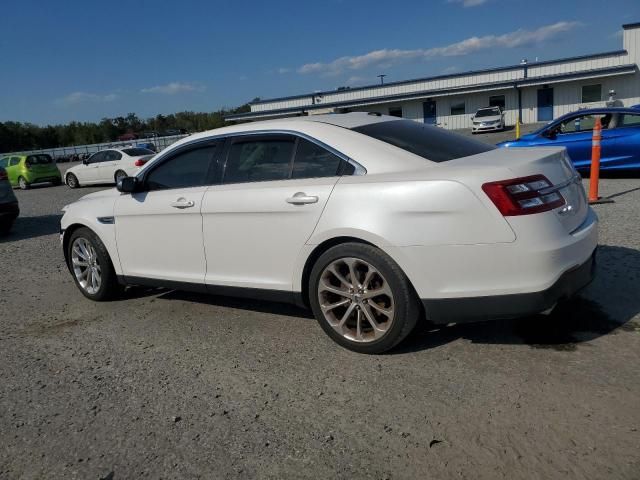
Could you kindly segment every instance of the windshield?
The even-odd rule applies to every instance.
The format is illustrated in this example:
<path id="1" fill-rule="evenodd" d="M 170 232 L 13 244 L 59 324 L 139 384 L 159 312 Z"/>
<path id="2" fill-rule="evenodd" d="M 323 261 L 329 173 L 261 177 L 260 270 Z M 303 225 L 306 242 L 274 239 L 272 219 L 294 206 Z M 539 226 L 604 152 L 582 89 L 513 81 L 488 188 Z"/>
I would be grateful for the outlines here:
<path id="1" fill-rule="evenodd" d="M 369 124 L 352 129 L 357 132 L 387 143 L 434 162 L 442 162 L 486 152 L 495 149 L 496 147 L 453 133 L 438 127 L 431 126 L 408 120 L 394 120 Z"/>
<path id="2" fill-rule="evenodd" d="M 50 164 L 52 163 L 52 159 L 49 155 L 45 154 L 40 154 L 38 155 L 32 155 L 27 158 L 26 163 L 29 165 L 43 165 Z"/>
<path id="3" fill-rule="evenodd" d="M 481 117 L 496 116 L 501 114 L 500 109 L 498 108 L 492 108 L 488 109 L 481 109 L 477 111 L 475 116 L 477 117 Z"/>
<path id="4" fill-rule="evenodd" d="M 124 153 L 130 156 L 136 156 L 153 155 L 156 153 L 146 148 L 127 148 L 122 150 Z"/>

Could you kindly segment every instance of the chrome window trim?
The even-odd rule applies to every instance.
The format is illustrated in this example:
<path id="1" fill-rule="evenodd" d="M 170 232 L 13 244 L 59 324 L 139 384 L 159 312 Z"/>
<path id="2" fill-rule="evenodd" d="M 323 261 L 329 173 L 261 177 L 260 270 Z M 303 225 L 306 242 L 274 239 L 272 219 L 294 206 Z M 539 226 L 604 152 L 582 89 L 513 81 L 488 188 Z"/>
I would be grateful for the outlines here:
<path id="1" fill-rule="evenodd" d="M 305 139 L 327 150 L 331 153 L 337 156 L 354 167 L 354 171 L 353 175 L 365 175 L 367 172 L 366 168 L 354 160 L 334 148 L 311 136 L 298 131 L 282 129 L 263 129 L 257 130 L 227 133 L 209 136 L 181 144 L 178 148 L 188 148 L 192 146 L 196 146 L 200 143 L 240 136 L 279 134 L 290 135 Z M 174 149 L 170 149 L 165 156 L 162 151 L 153 161 L 152 164 L 163 161 L 166 156 L 171 154 Z"/>

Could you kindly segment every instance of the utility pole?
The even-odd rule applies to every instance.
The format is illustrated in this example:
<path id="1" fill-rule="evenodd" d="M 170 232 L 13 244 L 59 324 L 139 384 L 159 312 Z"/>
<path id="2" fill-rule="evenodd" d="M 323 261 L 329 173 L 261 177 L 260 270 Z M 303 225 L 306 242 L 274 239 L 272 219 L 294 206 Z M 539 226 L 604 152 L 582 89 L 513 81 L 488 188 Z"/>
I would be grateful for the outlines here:
<path id="1" fill-rule="evenodd" d="M 384 83 L 384 77 L 388 76 L 385 74 L 381 74 L 376 76 L 380 78 L 380 84 L 383 85 Z"/>

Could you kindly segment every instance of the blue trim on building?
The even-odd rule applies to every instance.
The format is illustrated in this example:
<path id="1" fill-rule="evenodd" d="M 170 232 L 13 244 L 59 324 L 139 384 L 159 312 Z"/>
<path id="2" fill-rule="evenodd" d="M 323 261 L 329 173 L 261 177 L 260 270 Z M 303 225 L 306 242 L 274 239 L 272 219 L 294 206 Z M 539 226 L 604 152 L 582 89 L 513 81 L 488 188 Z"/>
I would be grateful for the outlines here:
<path id="1" fill-rule="evenodd" d="M 313 98 L 314 96 L 341 93 L 345 93 L 383 87 L 395 86 L 413 83 L 456 78 L 473 75 L 492 73 L 514 70 L 522 70 L 526 66 L 520 64 L 515 65 L 468 71 L 464 72 L 411 79 L 401 81 L 384 83 L 384 85 L 376 84 L 350 88 L 343 90 L 329 90 L 316 92 L 262 100 L 255 102 L 250 102 L 250 105 L 256 105 L 305 98 Z M 573 61 L 577 61 L 595 59 L 628 54 L 627 50 L 622 49 L 614 51 L 591 54 L 530 63 L 526 65 L 529 68 Z"/>
<path id="2" fill-rule="evenodd" d="M 457 94 L 473 91 L 501 89 L 525 87 L 530 84 L 549 83 L 561 80 L 568 80 L 596 74 L 602 75 L 632 73 L 636 71 L 636 64 L 629 64 L 620 66 L 564 74 L 524 78 L 516 80 L 479 84 L 468 86 L 417 92 L 409 94 L 388 95 L 321 104 L 314 104 L 297 107 L 251 112 L 226 116 L 224 120 L 239 120 L 263 116 L 274 116 L 290 114 L 303 114 L 309 110 L 340 107 L 347 107 L 357 105 L 383 103 L 395 101 L 412 100 L 412 99 L 437 95 L 441 96 L 448 93 Z"/>

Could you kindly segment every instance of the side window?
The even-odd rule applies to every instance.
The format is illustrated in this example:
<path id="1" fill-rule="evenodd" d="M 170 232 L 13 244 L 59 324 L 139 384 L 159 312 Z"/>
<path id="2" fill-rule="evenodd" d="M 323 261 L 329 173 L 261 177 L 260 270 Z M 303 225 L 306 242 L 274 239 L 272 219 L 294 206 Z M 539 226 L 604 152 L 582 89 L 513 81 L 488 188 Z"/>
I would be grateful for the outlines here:
<path id="1" fill-rule="evenodd" d="M 290 175 L 291 164 L 293 153 L 294 141 L 293 137 L 280 137 L 253 139 L 242 139 L 234 141 L 229 150 L 225 167 L 223 183 L 238 183 L 288 179 Z"/>
<path id="2" fill-rule="evenodd" d="M 20 162 L 20 157 L 11 157 L 10 161 L 9 162 L 9 166 L 15 166 L 19 164 Z"/>
<path id="3" fill-rule="evenodd" d="M 305 139 L 300 138 L 296 151 L 292 174 L 292 179 L 301 178 L 329 177 L 338 175 L 342 161 L 342 159 L 323 148 Z"/>
<path id="4" fill-rule="evenodd" d="M 572 118 L 565 121 L 561 124 L 561 129 L 560 133 L 574 133 L 588 131 L 592 131 L 594 127 L 596 117 L 600 117 L 602 128 L 606 130 L 611 122 L 612 116 L 611 114 L 602 114 L 598 115 L 583 115 Z"/>
<path id="5" fill-rule="evenodd" d="M 157 190 L 194 187 L 206 185 L 209 168 L 216 148 L 215 145 L 205 147 L 197 148 L 180 153 L 168 160 L 162 163 L 151 171 L 146 177 L 145 183 L 148 190 Z"/>
<path id="6" fill-rule="evenodd" d="M 99 163 L 103 161 L 105 156 L 106 152 L 98 152 L 90 157 L 88 161 L 89 164 Z"/>
<path id="7" fill-rule="evenodd" d="M 640 115 L 626 114 L 624 114 L 621 121 L 618 126 L 619 127 L 640 127 Z"/>

